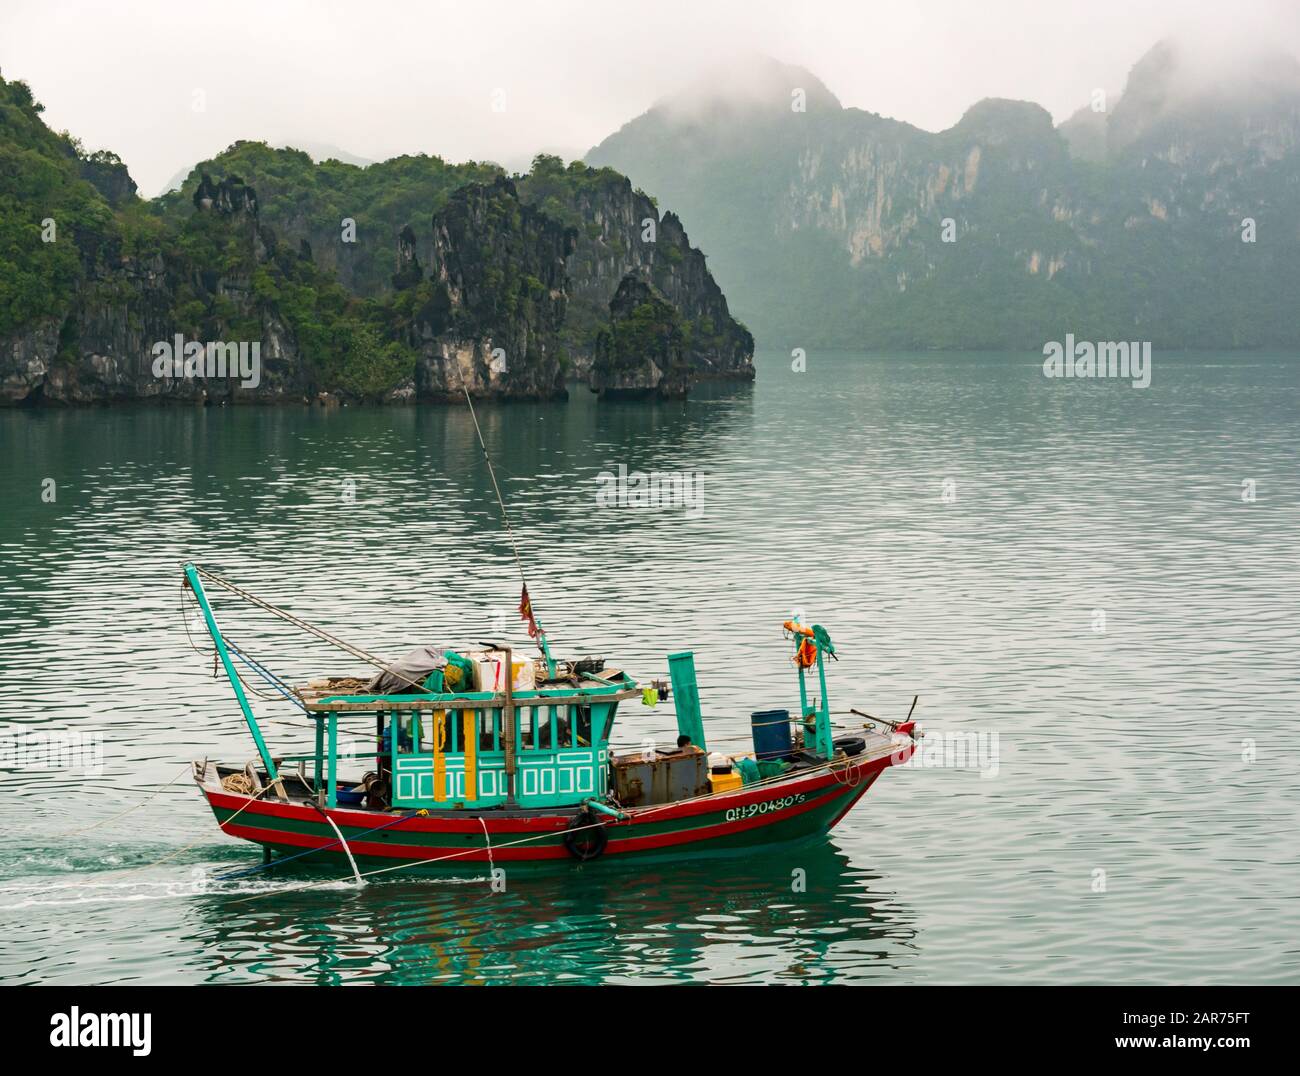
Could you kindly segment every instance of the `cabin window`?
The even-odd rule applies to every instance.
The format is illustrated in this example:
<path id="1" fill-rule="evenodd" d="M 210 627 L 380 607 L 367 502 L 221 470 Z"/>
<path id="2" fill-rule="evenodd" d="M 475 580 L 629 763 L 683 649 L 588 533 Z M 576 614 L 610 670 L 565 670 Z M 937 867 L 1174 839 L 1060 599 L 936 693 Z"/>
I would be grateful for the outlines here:
<path id="1" fill-rule="evenodd" d="M 494 750 L 494 741 L 496 732 L 495 721 L 489 712 L 486 716 L 484 711 L 476 710 L 472 711 L 459 711 L 456 720 L 463 729 L 466 714 L 471 716 L 471 735 L 478 751 L 487 751 Z"/>
<path id="2" fill-rule="evenodd" d="M 572 729 L 574 737 L 574 746 L 585 747 L 592 745 L 592 714 L 590 706 L 577 706 L 571 708 L 572 720 Z"/>
<path id="3" fill-rule="evenodd" d="M 581 745 L 575 744 L 571 708 L 566 706 L 540 706 L 528 709 L 528 728 L 524 735 L 523 743 L 526 749 L 549 751 L 572 748 Z"/>
<path id="4" fill-rule="evenodd" d="M 497 708 L 472 711 L 474 715 L 474 726 L 479 751 L 504 751 L 503 728 L 503 711 Z M 457 719 L 463 726 L 463 717 Z"/>
<path id="5" fill-rule="evenodd" d="M 408 711 L 396 713 L 390 728 L 395 725 L 397 732 L 397 753 L 404 755 L 415 753 L 420 742 L 420 728 L 419 713 Z"/>
<path id="6" fill-rule="evenodd" d="M 564 733 L 564 723 L 554 720 L 555 708 L 545 707 L 534 711 L 534 719 L 537 726 L 537 736 L 536 743 L 539 749 L 548 751 L 566 747 Z"/>
<path id="7" fill-rule="evenodd" d="M 538 712 L 537 708 L 520 706 L 516 710 L 516 719 L 519 738 L 518 743 L 521 750 L 549 750 L 549 733 L 545 726 L 544 712 Z"/>

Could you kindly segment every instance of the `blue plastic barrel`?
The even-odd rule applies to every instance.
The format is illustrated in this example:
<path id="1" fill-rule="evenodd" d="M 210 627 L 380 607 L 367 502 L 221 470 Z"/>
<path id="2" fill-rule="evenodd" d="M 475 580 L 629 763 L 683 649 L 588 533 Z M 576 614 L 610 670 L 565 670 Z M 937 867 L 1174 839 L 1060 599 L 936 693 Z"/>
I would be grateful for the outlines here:
<path id="1" fill-rule="evenodd" d="M 752 735 L 756 759 L 760 761 L 788 760 L 792 753 L 792 745 L 790 723 L 790 715 L 788 710 L 770 710 L 751 713 Z"/>

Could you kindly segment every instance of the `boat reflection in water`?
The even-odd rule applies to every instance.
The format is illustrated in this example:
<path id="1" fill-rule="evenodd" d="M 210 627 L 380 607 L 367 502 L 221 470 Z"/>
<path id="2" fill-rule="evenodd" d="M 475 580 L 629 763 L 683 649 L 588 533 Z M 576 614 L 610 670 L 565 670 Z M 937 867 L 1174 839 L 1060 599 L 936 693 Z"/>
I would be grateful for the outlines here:
<path id="1" fill-rule="evenodd" d="M 354 891 L 335 886 L 299 889 L 308 879 L 301 871 L 275 885 L 263 898 L 211 893 L 201 900 L 200 944 L 208 982 L 267 981 L 332 985 L 353 982 L 388 984 L 595 984 L 677 982 L 860 983 L 883 977 L 914 960 L 914 918 L 879 875 L 855 868 L 831 840 L 820 838 L 806 844 L 743 857 L 654 865 L 633 874 L 606 860 L 553 872 L 508 871 L 503 892 L 492 892 L 486 871 L 466 870 L 460 879 L 395 876 Z"/>

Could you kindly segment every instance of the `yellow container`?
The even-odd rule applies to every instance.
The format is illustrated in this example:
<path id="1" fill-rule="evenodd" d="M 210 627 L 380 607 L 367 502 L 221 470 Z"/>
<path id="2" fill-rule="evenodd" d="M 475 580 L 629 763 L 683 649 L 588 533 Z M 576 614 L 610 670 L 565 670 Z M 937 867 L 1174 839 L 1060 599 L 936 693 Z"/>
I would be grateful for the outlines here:
<path id="1" fill-rule="evenodd" d="M 742 787 L 743 782 L 741 776 L 737 771 L 726 774 L 716 774 L 710 773 L 709 778 L 713 793 L 729 792 Z"/>

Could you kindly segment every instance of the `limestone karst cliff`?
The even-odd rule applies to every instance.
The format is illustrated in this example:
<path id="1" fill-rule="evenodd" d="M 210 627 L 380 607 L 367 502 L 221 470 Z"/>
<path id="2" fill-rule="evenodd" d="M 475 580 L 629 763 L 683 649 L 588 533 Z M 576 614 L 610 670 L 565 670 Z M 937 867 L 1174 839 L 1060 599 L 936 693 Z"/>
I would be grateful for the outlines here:
<path id="1" fill-rule="evenodd" d="M 679 218 L 672 211 L 661 212 L 653 199 L 612 169 L 593 169 L 575 161 L 566 167 L 555 157 L 538 156 L 531 172 L 520 180 L 520 197 L 573 227 L 575 247 L 568 261 L 570 306 L 563 333 L 565 344 L 579 374 L 591 368 L 598 334 L 607 327 L 610 306 L 629 274 L 652 286 L 661 299 L 674 307 L 681 328 L 683 356 L 695 379 L 752 379 L 753 336 L 735 319 L 700 250 L 691 245 Z"/>
<path id="2" fill-rule="evenodd" d="M 682 320 L 677 308 L 652 286 L 634 274 L 628 274 L 622 280 L 609 306 L 607 325 L 597 334 L 590 380 L 591 389 L 605 399 L 685 398 L 693 378 L 693 368 L 686 354 Z"/>
<path id="3" fill-rule="evenodd" d="M 575 241 L 572 232 L 520 200 L 514 183 L 502 176 L 489 183 L 471 184 L 456 190 L 432 222 L 433 238 L 428 271 L 420 272 L 413 247 L 414 232 L 403 231 L 398 276 L 410 290 L 399 294 L 399 305 L 409 310 L 408 339 L 417 352 L 415 381 L 417 396 L 456 400 L 467 390 L 474 396 L 508 399 L 564 398 L 567 394 L 560 332 L 567 304 L 565 263 Z"/>
<path id="4" fill-rule="evenodd" d="M 710 265 L 738 315 L 771 347 L 1032 348 L 1068 329 L 1098 339 L 1151 339 L 1160 347 L 1296 346 L 1300 339 L 1293 299 L 1300 287 L 1300 68 L 1294 57 L 1267 51 L 1246 59 L 1196 55 L 1174 42 L 1161 42 L 1134 66 L 1123 90 L 1055 128 L 1047 111 L 1026 101 L 979 101 L 951 128 L 936 133 L 843 104 L 808 71 L 771 62 L 751 64 L 748 79 L 720 78 L 667 98 L 590 151 L 587 163 L 615 168 L 671 205 L 710 255 Z"/>
<path id="5" fill-rule="evenodd" d="M 436 158 L 400 158 L 367 168 L 241 142 L 161 199 L 141 201 L 122 163 L 110 153 L 85 154 L 75 139 L 49 131 L 26 84 L 0 80 L 0 144 L 14 164 L 0 176 L 0 406 L 171 398 L 208 402 L 460 400 L 464 394 L 503 399 L 564 398 L 566 380 L 586 375 L 609 302 L 627 272 L 641 273 L 673 305 L 697 376 L 751 378 L 753 339 L 728 313 L 726 301 L 678 222 L 615 173 L 539 158 L 540 167 L 516 184 L 491 165 L 448 166 Z M 261 366 L 257 379 L 236 379 L 200 364 L 159 376 L 157 351 L 195 349 L 217 353 L 240 344 L 256 349 Z"/>

